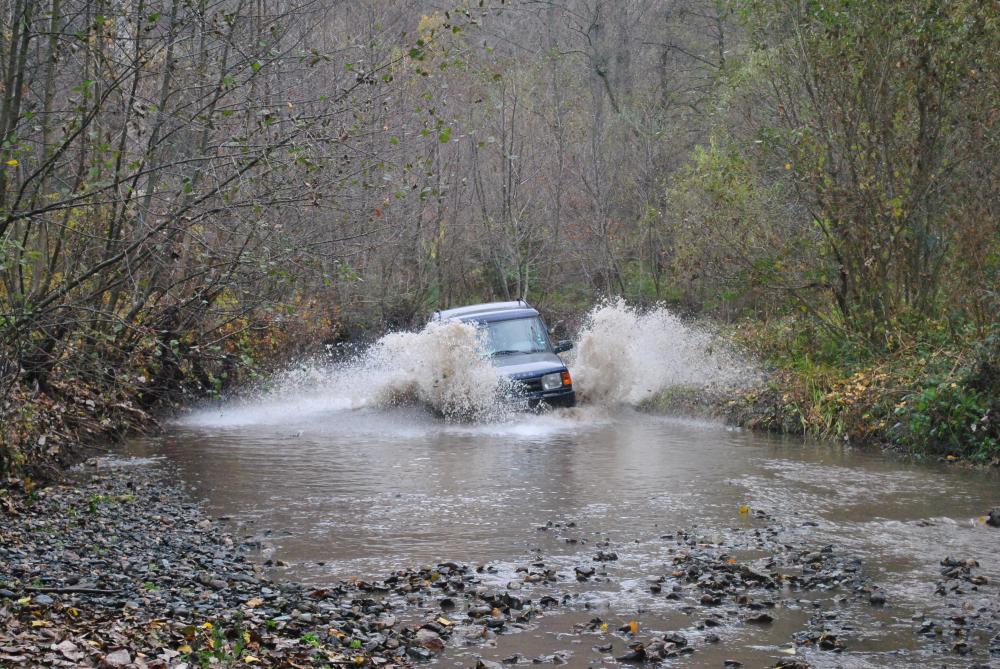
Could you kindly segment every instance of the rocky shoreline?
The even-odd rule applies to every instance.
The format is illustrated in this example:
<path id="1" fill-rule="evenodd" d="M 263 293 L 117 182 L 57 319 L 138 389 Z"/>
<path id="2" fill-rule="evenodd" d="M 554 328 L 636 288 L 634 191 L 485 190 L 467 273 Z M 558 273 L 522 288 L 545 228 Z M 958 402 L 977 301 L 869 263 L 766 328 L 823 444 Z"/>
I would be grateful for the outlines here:
<path id="1" fill-rule="evenodd" d="M 320 589 L 272 581 L 249 556 L 253 546 L 228 533 L 224 524 L 206 517 L 200 506 L 191 502 L 171 474 L 160 467 L 140 466 L 117 469 L 88 466 L 66 483 L 0 497 L 3 521 L 0 531 L 0 666 L 134 667 L 257 666 L 309 667 L 336 664 L 391 667 L 409 664 L 413 631 L 398 631 L 387 606 L 374 600 L 362 582 Z"/>
<path id="2" fill-rule="evenodd" d="M 793 546 L 764 512 L 740 509 L 749 522 L 715 544 L 686 529 L 660 535 L 666 559 L 648 574 L 631 574 L 639 589 L 671 606 L 684 622 L 668 630 L 593 609 L 588 590 L 620 579 L 616 545 L 594 542 L 574 568 L 557 567 L 538 554 L 505 576 L 489 565 L 473 566 L 449 562 L 396 572 L 379 581 L 354 580 L 311 586 L 279 580 L 255 556 L 258 546 L 252 537 L 239 537 L 225 519 L 212 519 L 190 498 L 166 464 L 109 459 L 82 466 L 66 482 L 39 489 L 10 481 L 0 496 L 0 667 L 124 667 L 169 669 L 215 666 L 329 667 L 406 667 L 444 656 L 481 669 L 538 664 L 658 666 L 700 657 L 698 666 L 742 667 L 740 659 L 725 659 L 731 639 L 793 620 L 783 648 L 765 666 L 800 669 L 827 665 L 864 635 L 847 609 L 881 611 L 892 605 L 858 560 L 833 547 Z M 974 560 L 948 558 L 942 562 L 941 614 L 913 620 L 914 640 L 950 657 L 972 660 L 1000 651 L 997 606 L 970 612 L 951 602 L 952 596 L 987 586 Z M 531 656 L 513 635 L 538 628 L 539 621 L 570 611 L 578 620 L 564 650 Z M 579 532 L 575 525 L 556 521 L 537 528 L 546 534 Z M 497 640 L 503 635 L 522 652 L 498 655 Z"/>

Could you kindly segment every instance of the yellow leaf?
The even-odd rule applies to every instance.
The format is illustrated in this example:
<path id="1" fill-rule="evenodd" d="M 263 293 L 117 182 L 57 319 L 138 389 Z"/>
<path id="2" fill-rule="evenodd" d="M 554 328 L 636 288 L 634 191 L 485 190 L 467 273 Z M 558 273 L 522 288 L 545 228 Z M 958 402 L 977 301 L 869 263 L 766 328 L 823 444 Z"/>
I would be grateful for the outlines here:
<path id="1" fill-rule="evenodd" d="M 249 664 L 260 662 L 259 658 L 256 657 L 252 655 L 248 655 L 243 658 L 244 663 Z"/>
<path id="2" fill-rule="evenodd" d="M 216 645 L 216 643 L 215 639 L 211 638 L 210 638 L 206 640 L 206 645 L 211 649 L 215 649 Z"/>
<path id="3" fill-rule="evenodd" d="M 638 624 L 636 620 L 633 620 L 629 622 L 629 629 L 632 634 L 637 634 L 638 632 Z"/>
<path id="4" fill-rule="evenodd" d="M 67 608 L 67 612 L 71 617 L 75 618 L 80 616 L 80 611 L 73 607 Z"/>
<path id="5" fill-rule="evenodd" d="M 501 612 L 499 608 L 493 608 L 491 613 L 493 617 L 497 617 L 501 615 Z"/>
<path id="6" fill-rule="evenodd" d="M 177 649 L 179 653 L 185 654 L 189 654 L 193 652 L 193 650 L 191 646 L 186 644 L 181 646 Z"/>
<path id="7" fill-rule="evenodd" d="M 785 167 L 786 170 L 791 170 L 792 168 L 792 164 L 790 163 L 786 163 L 784 167 Z"/>
<path id="8" fill-rule="evenodd" d="M 447 627 L 454 625 L 452 621 L 442 616 L 437 618 L 436 622 L 441 625 Z"/>
<path id="9" fill-rule="evenodd" d="M 743 515 L 749 514 L 750 511 L 750 507 L 746 504 L 741 504 L 739 508 L 739 513 Z"/>
<path id="10" fill-rule="evenodd" d="M 211 622 L 206 622 L 201 625 L 201 628 L 208 630 L 214 629 L 213 628 L 213 626 Z"/>
<path id="11" fill-rule="evenodd" d="M 600 627 L 601 632 L 606 632 L 608 631 L 608 627 L 607 623 L 602 623 Z"/>
<path id="12" fill-rule="evenodd" d="M 251 641 L 251 636 L 249 631 L 244 630 L 242 634 L 242 636 L 244 643 L 249 644 Z"/>
<path id="13" fill-rule="evenodd" d="M 26 605 L 30 603 L 31 599 L 30 597 L 23 597 L 19 599 L 18 599 L 16 603 L 20 605 Z"/>
<path id="14" fill-rule="evenodd" d="M 355 664 L 360 666 L 360 665 L 364 664 L 364 660 L 365 661 L 363 656 L 354 656 L 352 659 Z"/>
<path id="15" fill-rule="evenodd" d="M 13 167 L 17 166 L 19 163 L 19 161 L 15 159 L 11 159 L 6 161 L 6 165 Z"/>
<path id="16" fill-rule="evenodd" d="M 263 604 L 264 600 L 258 597 L 254 597 L 246 602 L 245 606 L 248 608 L 254 608 Z"/>
<path id="17" fill-rule="evenodd" d="M 53 625 L 50 621 L 42 620 L 31 620 L 31 626 L 35 628 L 40 627 L 48 627 Z"/>

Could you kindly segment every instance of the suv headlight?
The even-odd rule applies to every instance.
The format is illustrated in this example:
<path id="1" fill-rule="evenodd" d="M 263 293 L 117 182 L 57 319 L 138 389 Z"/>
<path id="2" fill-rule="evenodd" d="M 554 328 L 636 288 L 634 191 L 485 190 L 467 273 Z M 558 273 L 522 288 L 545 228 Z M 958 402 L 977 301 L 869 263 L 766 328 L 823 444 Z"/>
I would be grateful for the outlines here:
<path id="1" fill-rule="evenodd" d="M 541 377 L 542 390 L 548 391 L 558 389 L 562 387 L 562 376 L 561 372 L 547 374 Z"/>

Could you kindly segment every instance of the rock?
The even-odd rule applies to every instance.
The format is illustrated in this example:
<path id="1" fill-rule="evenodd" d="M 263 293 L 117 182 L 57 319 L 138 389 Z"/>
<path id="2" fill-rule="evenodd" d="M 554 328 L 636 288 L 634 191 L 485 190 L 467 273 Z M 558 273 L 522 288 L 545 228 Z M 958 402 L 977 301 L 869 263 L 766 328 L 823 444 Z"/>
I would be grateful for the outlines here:
<path id="1" fill-rule="evenodd" d="M 647 657 L 645 648 L 640 645 L 629 652 L 619 657 L 615 658 L 618 662 L 635 663 L 641 664 L 645 662 Z"/>
<path id="2" fill-rule="evenodd" d="M 55 602 L 51 596 L 44 594 L 38 594 L 33 599 L 34 603 L 40 606 L 48 606 L 53 604 Z"/>
<path id="3" fill-rule="evenodd" d="M 737 660 L 727 659 L 723 661 L 723 666 L 727 669 L 737 669 L 743 666 L 743 663 Z"/>
<path id="4" fill-rule="evenodd" d="M 685 647 L 688 643 L 687 638 L 676 632 L 671 632 L 666 634 L 662 637 L 664 641 L 672 644 L 678 648 Z"/>
<path id="5" fill-rule="evenodd" d="M 878 606 L 876 607 L 884 606 L 886 602 L 886 597 L 884 593 L 880 591 L 873 591 L 869 596 L 869 603 L 873 606 Z"/>
<path id="6" fill-rule="evenodd" d="M 487 605 L 481 605 L 479 606 L 471 607 L 468 611 L 469 617 L 476 618 L 480 618 L 492 615 L 492 608 Z"/>
<path id="7" fill-rule="evenodd" d="M 436 653 L 441 652 L 444 648 L 444 643 L 439 634 L 426 628 L 422 628 L 416 631 L 415 639 L 422 647 Z"/>
<path id="8" fill-rule="evenodd" d="M 756 624 L 769 624 L 773 622 L 774 618 L 766 612 L 764 612 L 748 617 L 746 620 L 747 623 Z"/>
<path id="9" fill-rule="evenodd" d="M 479 659 L 474 667 L 477 669 L 502 669 L 502 665 L 495 661 L 489 660 Z"/>
<path id="10" fill-rule="evenodd" d="M 986 523 L 990 526 L 1000 528 L 1000 507 L 995 507 L 991 509 L 987 517 Z"/>

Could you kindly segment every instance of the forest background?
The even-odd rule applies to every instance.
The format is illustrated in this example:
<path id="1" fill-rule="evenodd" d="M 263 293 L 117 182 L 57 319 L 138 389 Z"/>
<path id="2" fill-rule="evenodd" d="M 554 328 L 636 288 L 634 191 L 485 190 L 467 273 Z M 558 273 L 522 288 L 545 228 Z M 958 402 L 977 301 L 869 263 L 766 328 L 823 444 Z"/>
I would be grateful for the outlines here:
<path id="1" fill-rule="evenodd" d="M 1000 2 L 989 0 L 497 0 L 461 3 L 373 0 L 0 0 L 0 473 L 41 473 L 76 454 L 78 446 L 151 426 L 156 411 L 227 389 L 284 361 L 328 344 L 420 324 L 432 309 L 474 301 L 522 297 L 570 323 L 603 296 L 621 296 L 641 306 L 661 302 L 691 318 L 706 318 L 773 371 L 765 385 L 717 403 L 741 424 L 892 445 L 916 453 L 995 462 L 1000 450 L 1000 127 Z"/>

